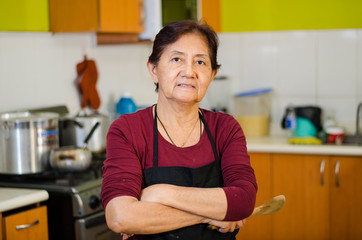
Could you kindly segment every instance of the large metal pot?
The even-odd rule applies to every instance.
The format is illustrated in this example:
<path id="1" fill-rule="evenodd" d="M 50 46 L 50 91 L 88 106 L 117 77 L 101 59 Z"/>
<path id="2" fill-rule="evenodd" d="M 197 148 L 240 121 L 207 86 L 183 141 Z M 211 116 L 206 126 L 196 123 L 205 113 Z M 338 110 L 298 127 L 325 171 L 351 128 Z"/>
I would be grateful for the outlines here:
<path id="1" fill-rule="evenodd" d="M 83 143 L 87 135 L 91 130 L 94 125 L 98 122 L 100 123 L 99 127 L 93 133 L 92 137 L 89 141 L 87 146 L 90 151 L 95 153 L 105 151 L 106 145 L 106 135 L 110 124 L 107 116 L 99 114 L 94 114 L 90 115 L 82 116 L 77 116 L 73 118 L 69 117 L 60 119 L 59 124 L 60 146 L 81 146 Z"/>
<path id="2" fill-rule="evenodd" d="M 15 113 L 8 113 L 0 114 L 0 173 L 5 174 L 23 174 L 38 173 L 44 171 L 48 166 L 48 159 L 50 150 L 55 147 L 59 147 L 58 138 L 58 121 L 59 115 L 55 113 L 44 112 L 40 113 L 20 112 Z"/>

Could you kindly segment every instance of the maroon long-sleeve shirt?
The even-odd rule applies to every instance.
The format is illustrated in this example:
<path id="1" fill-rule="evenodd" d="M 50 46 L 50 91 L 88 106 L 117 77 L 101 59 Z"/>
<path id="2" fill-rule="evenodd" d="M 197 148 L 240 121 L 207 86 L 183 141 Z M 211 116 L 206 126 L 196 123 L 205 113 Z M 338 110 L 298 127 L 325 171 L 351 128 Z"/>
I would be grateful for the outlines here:
<path id="1" fill-rule="evenodd" d="M 107 135 L 107 158 L 104 163 L 103 172 L 102 195 L 103 206 L 106 207 L 107 203 L 113 198 L 119 196 L 131 196 L 139 199 L 142 186 L 142 170 L 153 166 L 153 118 L 152 107 L 150 107 L 132 114 L 123 115 L 113 122 Z M 217 151 L 221 160 L 221 166 L 224 182 L 224 189 L 227 199 L 227 213 L 224 220 L 229 221 L 240 220 L 249 216 L 252 212 L 254 207 L 257 189 L 257 184 L 247 151 L 245 137 L 241 128 L 237 121 L 230 115 L 222 113 L 217 113 L 202 109 L 202 112 L 209 127 L 216 145 Z M 206 131 L 203 131 L 200 141 L 196 145 L 184 148 L 180 148 L 173 145 L 167 141 L 158 133 L 159 144 L 158 151 L 159 166 L 182 166 L 191 168 L 195 168 L 203 166 L 215 160 L 213 153 Z"/>

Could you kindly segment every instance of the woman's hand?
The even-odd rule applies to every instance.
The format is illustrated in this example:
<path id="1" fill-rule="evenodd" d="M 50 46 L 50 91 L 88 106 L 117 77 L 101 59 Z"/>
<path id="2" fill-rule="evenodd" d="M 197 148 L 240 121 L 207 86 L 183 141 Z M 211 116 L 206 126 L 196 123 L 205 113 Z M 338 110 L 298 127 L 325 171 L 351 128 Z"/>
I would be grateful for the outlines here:
<path id="1" fill-rule="evenodd" d="M 133 236 L 135 234 L 127 234 L 121 233 L 122 239 L 123 240 L 125 240 Z"/>
<path id="2" fill-rule="evenodd" d="M 246 221 L 244 218 L 243 220 L 237 221 L 222 221 L 212 220 L 208 223 L 212 226 L 218 227 L 217 228 L 217 230 L 222 233 L 232 232 L 236 229 L 243 227 Z"/>

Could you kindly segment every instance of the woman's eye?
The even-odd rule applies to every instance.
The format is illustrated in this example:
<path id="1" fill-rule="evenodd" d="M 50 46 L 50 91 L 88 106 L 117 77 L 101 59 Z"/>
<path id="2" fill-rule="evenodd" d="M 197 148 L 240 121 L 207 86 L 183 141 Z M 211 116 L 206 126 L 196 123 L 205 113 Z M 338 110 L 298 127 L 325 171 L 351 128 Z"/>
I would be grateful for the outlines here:
<path id="1" fill-rule="evenodd" d="M 172 61 L 177 62 L 181 61 L 181 59 L 177 57 L 176 57 L 172 59 Z"/>
<path id="2" fill-rule="evenodd" d="M 199 65 L 205 65 L 205 62 L 201 60 L 199 60 L 195 62 Z"/>

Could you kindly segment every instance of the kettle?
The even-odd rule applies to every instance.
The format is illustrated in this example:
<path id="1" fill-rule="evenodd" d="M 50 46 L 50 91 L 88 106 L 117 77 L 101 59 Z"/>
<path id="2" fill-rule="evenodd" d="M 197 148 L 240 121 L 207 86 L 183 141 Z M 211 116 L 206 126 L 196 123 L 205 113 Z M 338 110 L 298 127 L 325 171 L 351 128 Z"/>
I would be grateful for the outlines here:
<path id="1" fill-rule="evenodd" d="M 287 117 L 290 112 L 294 111 L 296 118 L 296 126 L 292 133 L 293 136 L 298 137 L 316 137 L 322 129 L 322 124 L 321 119 L 322 111 L 320 107 L 316 106 L 301 106 L 297 107 L 289 107 L 286 109 L 281 122 L 281 127 L 286 130 L 287 126 Z"/>

